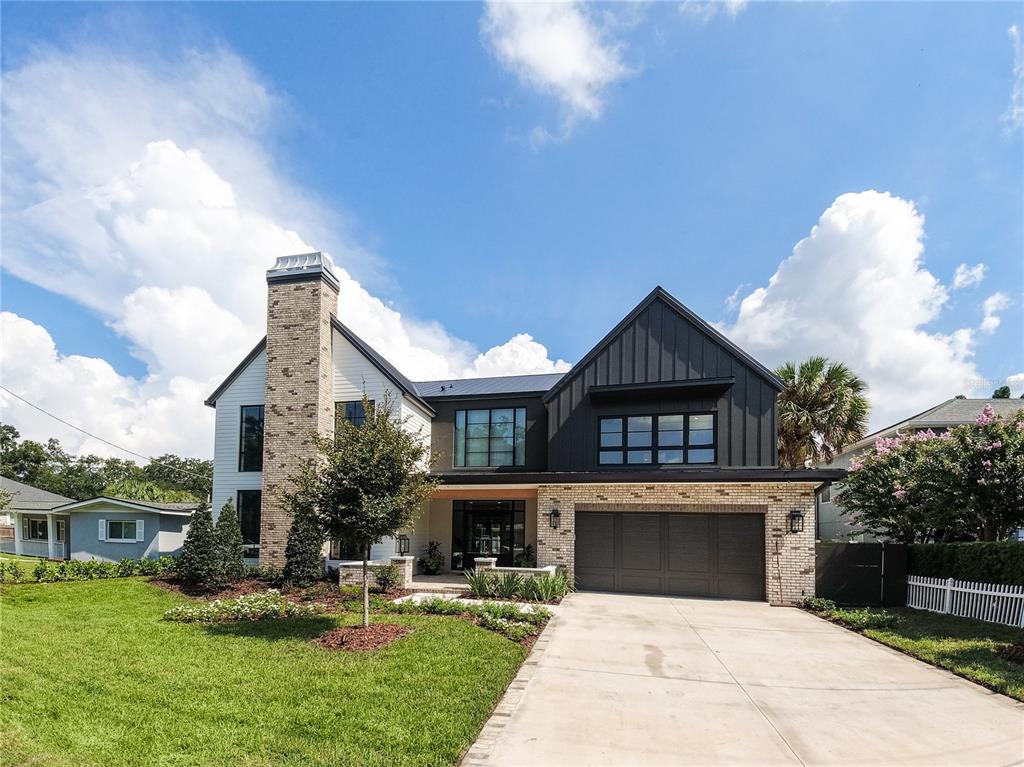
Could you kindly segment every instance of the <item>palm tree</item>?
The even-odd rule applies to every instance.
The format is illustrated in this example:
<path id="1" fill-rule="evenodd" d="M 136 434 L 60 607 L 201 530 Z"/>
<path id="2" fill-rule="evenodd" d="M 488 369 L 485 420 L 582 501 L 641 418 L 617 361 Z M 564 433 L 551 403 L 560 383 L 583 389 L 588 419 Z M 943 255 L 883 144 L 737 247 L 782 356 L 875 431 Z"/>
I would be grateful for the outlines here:
<path id="1" fill-rule="evenodd" d="M 798 365 L 790 361 L 775 370 L 786 386 L 778 399 L 778 440 L 779 462 L 784 468 L 797 468 L 829 462 L 847 446 L 861 439 L 866 431 L 869 404 L 865 394 L 868 386 L 843 364 L 821 356 L 813 356 Z"/>

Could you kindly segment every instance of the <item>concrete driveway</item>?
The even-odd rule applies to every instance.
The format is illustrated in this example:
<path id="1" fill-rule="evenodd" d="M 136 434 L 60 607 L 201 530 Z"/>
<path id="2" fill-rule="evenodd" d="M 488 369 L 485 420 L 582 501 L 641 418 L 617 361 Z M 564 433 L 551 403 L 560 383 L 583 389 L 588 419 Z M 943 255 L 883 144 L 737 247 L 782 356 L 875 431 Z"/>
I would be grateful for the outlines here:
<path id="1" fill-rule="evenodd" d="M 1024 706 L 800 611 L 756 603 L 584 593 L 568 598 L 465 760 L 464 765 L 767 765 L 818 764 L 841 765 L 1007 765 L 1024 763 Z"/>

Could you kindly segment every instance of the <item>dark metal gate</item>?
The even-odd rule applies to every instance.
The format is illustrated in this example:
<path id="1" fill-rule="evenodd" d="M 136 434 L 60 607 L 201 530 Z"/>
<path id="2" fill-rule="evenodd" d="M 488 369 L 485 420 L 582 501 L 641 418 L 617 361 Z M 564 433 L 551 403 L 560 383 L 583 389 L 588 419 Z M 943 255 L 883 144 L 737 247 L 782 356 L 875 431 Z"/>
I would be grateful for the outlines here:
<path id="1" fill-rule="evenodd" d="M 908 550 L 906 544 L 882 543 L 848 543 L 820 542 L 816 545 L 816 596 L 833 600 L 839 604 L 904 606 L 906 602 Z"/>

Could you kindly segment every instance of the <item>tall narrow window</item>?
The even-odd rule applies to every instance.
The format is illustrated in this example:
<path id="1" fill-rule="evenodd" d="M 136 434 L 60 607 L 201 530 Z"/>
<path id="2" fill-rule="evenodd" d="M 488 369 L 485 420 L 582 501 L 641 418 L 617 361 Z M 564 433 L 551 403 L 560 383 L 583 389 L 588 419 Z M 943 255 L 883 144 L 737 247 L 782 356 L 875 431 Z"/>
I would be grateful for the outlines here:
<path id="1" fill-rule="evenodd" d="M 366 415 L 364 404 L 362 400 L 355 401 L 335 402 L 335 415 L 336 421 L 343 419 L 356 426 L 362 426 L 365 421 Z M 372 407 L 374 403 L 371 399 L 368 404 Z"/>
<path id="2" fill-rule="evenodd" d="M 688 416 L 687 443 L 687 463 L 713 463 L 715 459 L 714 430 L 714 416 L 709 414 Z"/>
<path id="3" fill-rule="evenodd" d="M 241 414 L 239 465 L 239 472 L 256 472 L 262 470 L 264 418 L 264 406 L 260 405 L 242 406 Z"/>
<path id="4" fill-rule="evenodd" d="M 523 466 L 526 462 L 526 408 L 497 408 L 496 409 L 458 410 L 455 414 L 455 434 L 454 465 L 460 467 L 488 467 Z"/>
<path id="5" fill-rule="evenodd" d="M 243 554 L 245 558 L 255 559 L 259 558 L 260 540 L 261 508 L 261 490 L 239 490 L 237 497 L 237 507 L 243 542 Z"/>

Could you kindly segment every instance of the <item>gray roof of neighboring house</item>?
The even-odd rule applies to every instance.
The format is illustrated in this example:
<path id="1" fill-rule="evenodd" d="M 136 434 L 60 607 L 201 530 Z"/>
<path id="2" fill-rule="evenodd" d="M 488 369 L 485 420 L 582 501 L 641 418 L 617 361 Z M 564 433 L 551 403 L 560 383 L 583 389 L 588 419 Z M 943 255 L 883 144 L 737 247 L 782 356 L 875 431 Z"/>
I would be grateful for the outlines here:
<path id="1" fill-rule="evenodd" d="M 987 403 L 991 405 L 997 414 L 1007 416 L 1024 408 L 1024 400 L 1018 399 L 965 398 L 959 399 L 954 398 L 941 403 L 929 409 L 866 436 L 842 452 L 846 453 L 860 449 L 872 443 L 878 438 L 890 436 L 902 430 L 913 429 L 942 428 L 974 423 Z"/>
<path id="2" fill-rule="evenodd" d="M 10 510 L 47 510 L 73 501 L 71 499 L 0 475 L 0 488 L 12 495 Z"/>
<path id="3" fill-rule="evenodd" d="M 564 373 L 548 374 L 516 375 L 492 377 L 456 379 L 422 382 L 416 382 L 415 385 L 421 397 L 430 398 L 500 394 L 532 393 L 545 392 L 563 378 Z"/>
<path id="4" fill-rule="evenodd" d="M 72 511 L 98 504 L 104 504 L 151 511 L 168 514 L 189 514 L 200 505 L 195 502 L 183 502 L 167 503 L 115 498 L 107 496 L 96 496 L 98 497 L 77 501 L 69 501 L 55 509 L 57 512 Z"/>

